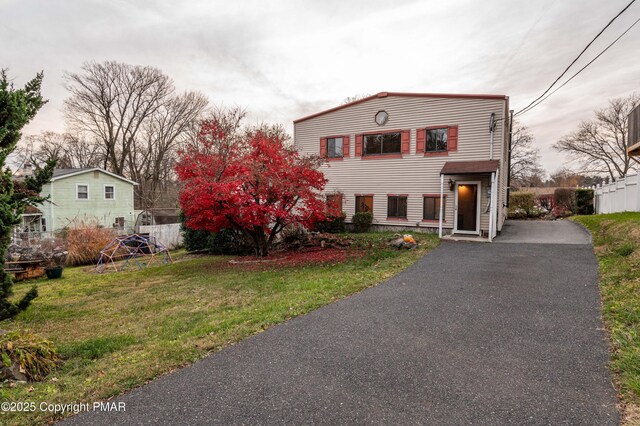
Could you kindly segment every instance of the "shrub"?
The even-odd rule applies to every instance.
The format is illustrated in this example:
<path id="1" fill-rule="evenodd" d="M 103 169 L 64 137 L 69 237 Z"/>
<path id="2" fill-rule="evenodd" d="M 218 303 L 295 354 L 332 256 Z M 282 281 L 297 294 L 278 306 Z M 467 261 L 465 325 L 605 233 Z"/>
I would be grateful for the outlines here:
<path id="1" fill-rule="evenodd" d="M 299 245 L 303 243 L 306 239 L 307 235 L 307 231 L 302 225 L 298 224 L 290 224 L 283 229 L 280 236 L 282 241 L 283 242 L 288 245 Z"/>
<path id="2" fill-rule="evenodd" d="M 541 195 L 537 197 L 537 205 L 540 209 L 544 209 L 546 212 L 550 212 L 553 210 L 554 206 L 554 201 L 553 196 L 545 195 Z"/>
<path id="3" fill-rule="evenodd" d="M 594 214 L 594 189 L 576 189 L 575 194 L 576 206 L 576 210 L 577 214 L 584 215 L 589 215 Z"/>
<path id="4" fill-rule="evenodd" d="M 354 231 L 361 233 L 368 231 L 373 221 L 373 214 L 370 212 L 359 212 L 354 214 L 352 218 L 352 222 L 354 226 Z"/>
<path id="5" fill-rule="evenodd" d="M 186 227 L 184 216 L 181 212 L 181 217 L 183 237 L 183 243 L 186 250 L 192 252 L 207 252 L 211 254 L 228 255 L 241 255 L 253 253 L 253 249 L 242 233 L 234 229 L 224 229 L 218 232 L 214 232 L 203 230 L 194 230 Z"/>
<path id="6" fill-rule="evenodd" d="M 68 253 L 67 260 L 67 264 L 72 266 L 93 264 L 97 262 L 100 256 L 100 251 L 106 247 L 111 242 L 115 236 L 114 230 L 95 226 L 87 227 L 69 228 L 62 231 L 62 236 L 66 241 Z"/>
<path id="7" fill-rule="evenodd" d="M 554 192 L 554 197 L 556 208 L 554 211 L 558 211 L 563 213 L 563 215 L 569 215 L 576 211 L 576 191 L 571 188 L 557 188 Z"/>
<path id="8" fill-rule="evenodd" d="M 515 211 L 519 209 L 523 210 L 528 217 L 532 213 L 535 206 L 535 194 L 528 192 L 515 192 L 510 194 L 509 207 Z"/>
<path id="9" fill-rule="evenodd" d="M 342 233 L 346 232 L 346 224 L 345 226 L 346 214 L 342 211 L 340 215 L 328 218 L 326 220 L 318 222 L 315 225 L 314 230 L 324 233 Z"/>
<path id="10" fill-rule="evenodd" d="M 523 219 L 528 217 L 526 216 L 528 216 L 526 211 L 520 208 L 516 208 L 510 207 L 508 210 L 508 218 L 511 219 Z"/>
<path id="11" fill-rule="evenodd" d="M 0 335 L 0 351 L 3 363 L 5 367 L 9 367 L 14 363 L 19 365 L 21 372 L 30 380 L 36 381 L 41 380 L 48 375 L 57 364 L 58 360 L 58 356 L 52 342 L 45 339 L 35 334 L 27 332 L 14 331 Z"/>

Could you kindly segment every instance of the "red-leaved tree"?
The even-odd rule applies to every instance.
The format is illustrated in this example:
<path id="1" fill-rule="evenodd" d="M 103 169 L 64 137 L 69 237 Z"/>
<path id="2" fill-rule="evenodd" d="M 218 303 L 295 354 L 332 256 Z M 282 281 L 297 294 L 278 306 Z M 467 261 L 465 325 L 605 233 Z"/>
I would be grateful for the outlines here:
<path id="1" fill-rule="evenodd" d="M 180 204 L 186 218 L 186 226 L 192 229 L 217 232 L 223 229 L 237 228 L 252 244 L 257 256 L 266 256 L 275 238 L 288 224 L 300 224 L 308 228 L 318 221 L 324 220 L 327 207 L 321 194 L 327 181 L 318 169 L 322 161 L 315 157 L 301 157 L 297 151 L 287 143 L 287 137 L 282 128 L 265 126 L 241 132 L 237 123 L 231 125 L 222 117 L 203 122 L 197 141 L 179 153 L 179 161 L 176 168 L 178 176 L 184 187 L 180 195 Z"/>

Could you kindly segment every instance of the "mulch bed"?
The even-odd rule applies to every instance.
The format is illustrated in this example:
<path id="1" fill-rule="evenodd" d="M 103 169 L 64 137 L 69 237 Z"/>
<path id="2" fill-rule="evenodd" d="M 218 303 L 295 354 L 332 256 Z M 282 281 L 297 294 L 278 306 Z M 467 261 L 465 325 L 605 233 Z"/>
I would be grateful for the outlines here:
<path id="1" fill-rule="evenodd" d="M 309 248 L 301 248 L 295 251 L 279 251 L 270 253 L 268 256 L 258 259 L 252 256 L 244 256 L 235 258 L 229 261 L 229 265 L 244 270 L 264 270 L 276 268 L 280 268 L 295 267 L 320 264 L 325 265 L 333 265 L 344 262 L 350 259 L 361 257 L 364 255 L 364 251 L 351 249 L 328 247 L 324 248 L 320 247 L 311 247 Z"/>

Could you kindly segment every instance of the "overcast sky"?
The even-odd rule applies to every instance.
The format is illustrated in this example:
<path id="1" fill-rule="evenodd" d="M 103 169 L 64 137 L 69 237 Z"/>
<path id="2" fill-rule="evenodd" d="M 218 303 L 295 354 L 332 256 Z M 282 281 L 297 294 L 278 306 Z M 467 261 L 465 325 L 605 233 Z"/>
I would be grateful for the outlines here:
<path id="1" fill-rule="evenodd" d="M 26 135 L 44 130 L 65 131 L 61 108 L 67 94 L 61 83 L 63 71 L 78 71 L 83 62 L 110 60 L 158 67 L 174 79 L 178 90 L 199 90 L 208 96 L 213 104 L 225 106 L 238 105 L 248 108 L 251 121 L 279 122 L 292 129 L 292 120 L 339 104 L 348 96 L 386 91 L 507 94 L 513 109 L 519 110 L 541 93 L 601 28 L 627 4 L 628 0 L 553 1 L 549 0 L 421 1 L 380 0 L 268 1 L 195 1 L 0 0 L 0 64 L 20 86 L 40 70 L 45 71 L 44 94 L 50 101 L 25 130 Z M 579 121 L 590 118 L 594 109 L 605 106 L 608 99 L 640 91 L 640 23 L 581 75 L 540 106 L 520 118 L 533 132 L 546 169 L 551 172 L 563 166 L 564 158 L 549 147 L 561 136 L 574 129 Z M 616 21 L 589 51 L 576 70 L 606 46 L 640 16 L 640 1 Z"/>

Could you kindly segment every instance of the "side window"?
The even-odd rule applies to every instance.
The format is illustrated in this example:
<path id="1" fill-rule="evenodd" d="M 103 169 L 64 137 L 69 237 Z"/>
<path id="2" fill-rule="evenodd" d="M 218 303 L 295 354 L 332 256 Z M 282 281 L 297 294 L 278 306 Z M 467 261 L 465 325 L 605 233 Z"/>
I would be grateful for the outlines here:
<path id="1" fill-rule="evenodd" d="M 343 211 L 343 198 L 342 194 L 330 194 L 326 196 L 326 202 L 328 206 L 333 207 L 338 211 Z"/>
<path id="2" fill-rule="evenodd" d="M 387 217 L 394 218 L 398 218 L 407 219 L 407 196 L 388 196 L 388 210 Z"/>
<path id="3" fill-rule="evenodd" d="M 373 196 L 367 195 L 363 196 L 356 196 L 356 207 L 355 209 L 356 213 L 361 212 L 369 212 L 373 213 Z"/>
<path id="4" fill-rule="evenodd" d="M 76 198 L 80 200 L 85 200 L 89 198 L 89 194 L 88 185 L 84 184 L 78 184 L 76 187 L 77 192 L 77 196 Z"/>
<path id="5" fill-rule="evenodd" d="M 115 187 L 111 185 L 106 185 L 104 188 L 104 199 L 107 200 L 111 200 L 115 199 Z"/>
<path id="6" fill-rule="evenodd" d="M 423 209 L 423 220 L 439 220 L 440 210 L 440 196 L 424 196 Z M 445 215 L 444 206 L 443 207 L 443 216 Z"/>

